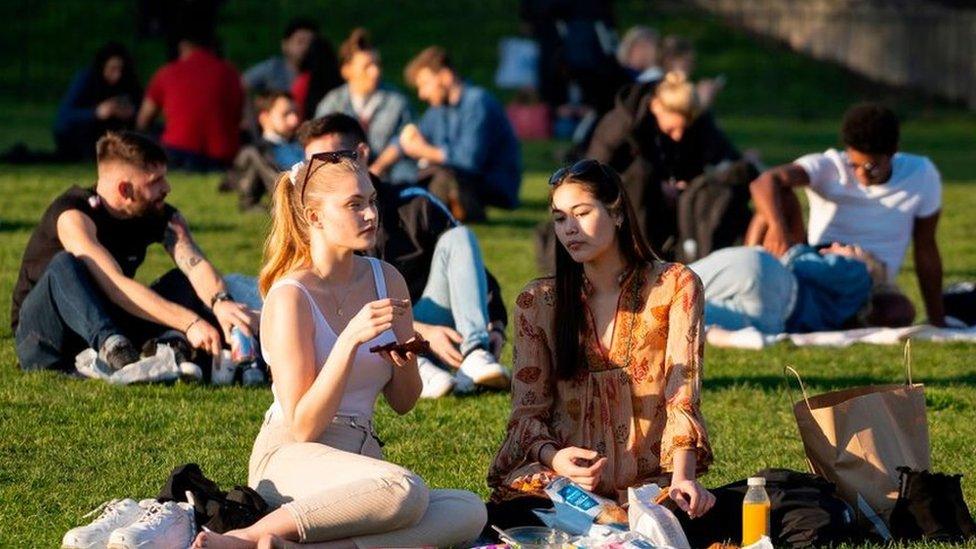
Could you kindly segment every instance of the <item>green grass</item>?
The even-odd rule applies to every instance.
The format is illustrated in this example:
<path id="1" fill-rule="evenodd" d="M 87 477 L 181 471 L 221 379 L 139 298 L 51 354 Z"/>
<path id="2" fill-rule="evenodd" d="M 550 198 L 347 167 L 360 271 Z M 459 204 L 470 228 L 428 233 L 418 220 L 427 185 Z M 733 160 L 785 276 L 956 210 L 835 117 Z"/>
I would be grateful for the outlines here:
<path id="1" fill-rule="evenodd" d="M 111 497 L 154 495 L 174 465 L 194 461 L 224 487 L 245 483 L 250 446 L 271 396 L 267 389 L 215 388 L 185 385 L 118 388 L 48 373 L 24 374 L 17 371 L 12 339 L 5 320 L 0 330 L 0 546 L 51 546 L 92 507 Z M 758 148 L 771 165 L 836 144 L 837 116 L 850 101 L 883 96 L 905 116 L 904 149 L 932 156 L 945 177 L 945 207 L 939 235 L 948 281 L 976 278 L 976 200 L 974 190 L 976 116 L 870 85 L 834 67 L 816 63 L 723 28 L 707 18 L 683 12 L 646 15 L 642 2 L 619 3 L 621 25 L 648 20 L 668 31 L 687 31 L 699 41 L 702 74 L 726 73 L 730 85 L 718 104 L 720 121 L 742 148 Z M 900 348 L 859 346 L 843 350 L 795 348 L 782 345 L 758 353 L 707 348 L 703 401 L 717 460 L 704 483 L 717 486 L 770 466 L 806 468 L 782 373 L 783 365 L 796 365 L 814 392 L 900 379 Z M 379 406 L 378 425 L 389 459 L 414 469 L 435 487 L 462 487 L 487 495 L 483 475 L 503 436 L 508 409 L 507 395 L 487 394 L 474 397 L 423 401 L 406 417 L 397 417 L 384 405 Z M 513 3 L 468 1 L 457 3 L 391 3 L 386 11 L 350 2 L 330 2 L 329 36 L 339 37 L 352 22 L 376 21 L 369 26 L 389 33 L 382 50 L 396 81 L 404 60 L 420 46 L 437 40 L 457 50 L 460 63 L 478 82 L 488 82 L 493 69 L 496 37 L 516 31 Z M 915 344 L 915 378 L 926 383 L 934 470 L 973 474 L 976 462 L 971 450 L 976 438 L 976 363 L 973 345 Z M 224 272 L 256 273 L 267 222 L 265 215 L 238 215 L 233 197 L 215 193 L 216 178 L 173 174 L 172 202 L 186 214 L 202 247 Z M 475 227 L 490 268 L 498 275 L 509 305 L 523 284 L 535 276 L 530 228 L 545 215 L 545 180 L 556 163 L 557 143 L 525 144 L 524 208 L 514 212 L 492 211 L 491 223 Z M 44 207 L 69 183 L 90 184 L 95 176 L 91 165 L 0 168 L 0 310 L 7 311 L 23 248 Z M 275 45 L 278 24 L 268 31 L 261 22 L 276 21 L 259 2 L 229 2 L 225 9 L 227 51 L 242 67 Z M 20 139 L 37 146 L 50 145 L 44 125 L 54 108 L 49 95 L 33 103 L 9 94 L 0 98 L 5 124 L 0 133 L 0 148 Z M 34 49 L 57 30 L 49 21 L 63 21 L 78 9 L 69 1 L 58 16 L 53 3 L 39 6 L 31 28 L 47 30 L 29 38 Z M 68 60 L 50 72 L 59 78 L 88 55 L 83 47 L 51 41 L 51 46 Z M 138 277 L 147 282 L 170 267 L 166 255 L 154 248 Z M 899 280 L 920 307 L 910 260 Z M 976 505 L 976 485 L 971 476 L 963 480 L 966 498 Z M 121 19 L 127 11 L 109 2 L 104 17 Z M 298 11 L 297 1 L 276 3 L 287 13 Z M 400 25 L 401 10 L 414 24 Z M 78 16 L 80 29 L 94 23 Z"/>

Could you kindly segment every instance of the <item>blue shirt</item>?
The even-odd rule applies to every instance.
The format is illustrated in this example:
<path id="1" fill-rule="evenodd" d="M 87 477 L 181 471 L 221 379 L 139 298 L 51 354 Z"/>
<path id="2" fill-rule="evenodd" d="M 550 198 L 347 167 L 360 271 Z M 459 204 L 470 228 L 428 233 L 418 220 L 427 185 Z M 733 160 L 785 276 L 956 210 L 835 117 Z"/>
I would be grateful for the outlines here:
<path id="1" fill-rule="evenodd" d="M 431 107 L 425 112 L 418 126 L 427 141 L 444 152 L 447 167 L 477 175 L 483 179 L 485 187 L 481 194 L 487 204 L 510 209 L 517 207 L 521 177 L 521 155 L 520 146 L 504 110 L 498 101 L 482 88 L 476 86 L 464 85 L 458 104 Z"/>

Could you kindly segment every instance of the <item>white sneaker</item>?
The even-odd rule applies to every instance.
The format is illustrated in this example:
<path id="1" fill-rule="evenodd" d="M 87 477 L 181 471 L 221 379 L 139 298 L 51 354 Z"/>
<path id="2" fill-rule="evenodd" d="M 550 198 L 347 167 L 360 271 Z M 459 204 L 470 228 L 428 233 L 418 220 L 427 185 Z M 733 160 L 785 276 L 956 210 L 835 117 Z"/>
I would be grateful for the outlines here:
<path id="1" fill-rule="evenodd" d="M 113 499 L 102 504 L 97 508 L 82 518 L 86 518 L 96 513 L 101 512 L 97 518 L 87 525 L 74 528 L 68 531 L 63 537 L 61 545 L 62 549 L 104 549 L 112 532 L 120 528 L 126 527 L 137 520 L 153 500 L 145 500 L 138 502 L 132 499 Z"/>
<path id="2" fill-rule="evenodd" d="M 454 385 L 454 380 L 451 375 L 428 359 L 422 356 L 418 358 L 418 368 L 423 384 L 421 398 L 432 399 L 442 397 L 450 393 Z"/>
<path id="3" fill-rule="evenodd" d="M 486 350 L 478 348 L 472 351 L 464 358 L 458 372 L 471 378 L 475 384 L 497 389 L 507 389 L 510 384 L 508 372 L 500 365 L 492 354 Z"/>
<path id="4" fill-rule="evenodd" d="M 155 549 L 186 548 L 192 544 L 195 534 L 195 523 L 193 506 L 187 503 L 169 501 L 164 503 L 154 502 L 134 523 L 114 531 L 109 538 L 108 549 Z"/>

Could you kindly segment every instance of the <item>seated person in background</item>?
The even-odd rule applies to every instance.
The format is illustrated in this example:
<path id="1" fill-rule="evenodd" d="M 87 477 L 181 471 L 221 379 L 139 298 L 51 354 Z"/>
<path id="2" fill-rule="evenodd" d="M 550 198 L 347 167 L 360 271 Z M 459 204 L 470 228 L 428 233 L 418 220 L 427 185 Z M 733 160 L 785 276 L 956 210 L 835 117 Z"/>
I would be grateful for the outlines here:
<path id="1" fill-rule="evenodd" d="M 792 163 L 776 167 L 762 174 L 750 187 L 756 211 L 746 244 L 761 245 L 779 258 L 796 243 L 822 244 L 839 243 L 859 246 L 884 264 L 889 288 L 893 290 L 910 240 L 914 246 L 914 264 L 929 323 L 936 326 L 944 326 L 942 294 L 942 262 L 936 238 L 937 226 L 941 209 L 941 178 L 933 163 L 926 157 L 897 152 L 900 132 L 897 117 L 890 109 L 866 102 L 850 108 L 844 116 L 841 131 L 844 152 L 833 149 L 804 156 Z M 809 227 L 804 235 L 801 207 L 793 189 L 805 187 L 809 203 Z"/>
<path id="2" fill-rule="evenodd" d="M 629 29 L 620 42 L 617 51 L 617 59 L 621 66 L 631 74 L 635 82 L 644 83 L 660 81 L 664 74 L 660 65 L 660 51 L 661 39 L 657 31 L 649 27 L 638 25 Z"/>
<path id="3" fill-rule="evenodd" d="M 176 209 L 164 202 L 169 190 L 165 152 L 148 138 L 134 132 L 108 133 L 97 144 L 98 180 L 94 188 L 71 187 L 49 206 L 27 244 L 13 296 L 11 319 L 21 369 L 73 369 L 75 355 L 86 348 L 96 349 L 102 361 L 113 371 L 139 359 L 139 346 L 150 339 L 179 340 L 212 355 L 218 354 L 234 325 L 250 336 L 258 326 L 252 312 L 229 298 L 222 277 L 193 241 L 187 222 Z M 160 241 L 178 267 L 148 288 L 132 278 L 145 257 L 147 246 Z"/>
<path id="4" fill-rule="evenodd" d="M 312 42 L 301 65 L 299 74 L 294 81 L 291 90 L 300 120 L 304 121 L 312 118 L 316 108 L 323 98 L 331 91 L 342 85 L 342 78 L 340 74 L 337 55 L 332 43 L 325 36 L 317 36 Z"/>
<path id="5" fill-rule="evenodd" d="M 419 357 L 420 372 L 424 383 L 422 397 L 433 398 L 442 396 L 454 389 L 459 392 L 471 391 L 475 384 L 498 388 L 508 387 L 508 374 L 498 361 L 503 343 L 507 314 L 497 281 L 484 267 L 480 247 L 474 234 L 451 217 L 442 203 L 422 189 L 415 187 L 402 188 L 393 186 L 372 175 L 372 182 L 377 192 L 379 223 L 376 244 L 368 253 L 392 264 L 405 278 L 414 307 L 414 329 L 430 342 L 435 357 Z M 315 153 L 356 150 L 357 159 L 365 165 L 369 152 L 365 134 L 356 120 L 346 115 L 336 113 L 303 124 L 298 135 L 309 157 Z M 437 366 L 431 358 L 457 372 L 453 376 Z"/>
<path id="6" fill-rule="evenodd" d="M 618 98 L 617 106 L 599 121 L 586 156 L 611 165 L 620 173 L 629 197 L 637 212 L 641 229 L 654 250 L 668 256 L 673 255 L 677 230 L 677 200 L 680 193 L 695 178 L 703 174 L 707 168 L 740 159 L 740 155 L 709 112 L 703 110 L 693 83 L 687 80 L 683 72 L 670 72 L 660 82 L 626 88 Z"/>
<path id="7" fill-rule="evenodd" d="M 693 43 L 685 37 L 674 35 L 668 35 L 661 41 L 661 54 L 660 58 L 662 69 L 665 73 L 674 71 L 682 72 L 690 77 L 694 74 L 697 60 L 696 53 Z M 696 91 L 703 109 L 710 109 L 714 104 L 715 100 L 726 84 L 724 75 L 712 78 L 703 78 L 698 80 L 696 84 Z"/>
<path id="8" fill-rule="evenodd" d="M 432 193 L 450 206 L 452 212 L 460 221 L 484 221 L 486 205 L 510 209 L 518 206 L 521 181 L 521 155 L 520 146 L 503 108 L 485 89 L 464 82 L 454 68 L 446 52 L 440 47 L 432 46 L 419 53 L 405 68 L 405 81 L 416 88 L 419 98 L 430 105 L 417 126 L 408 125 L 400 136 L 400 149 L 419 162 L 421 170 L 420 178 Z"/>
<path id="9" fill-rule="evenodd" d="M 859 247 L 834 243 L 819 250 L 804 244 L 795 245 L 780 259 L 759 247 L 734 247 L 722 249 L 688 265 L 703 281 L 705 296 L 705 324 L 731 330 L 753 327 L 766 334 L 793 333 L 833 330 L 865 326 L 903 326 L 911 323 L 915 309 L 905 296 L 887 291 L 885 266 L 872 255 Z"/>
<path id="10" fill-rule="evenodd" d="M 697 480 L 713 460 L 700 404 L 703 352 L 703 291 L 698 277 L 685 266 L 656 259 L 641 236 L 628 198 L 615 171 L 591 159 L 557 171 L 550 180 L 550 206 L 558 237 L 556 275 L 531 281 L 516 299 L 516 331 L 511 414 L 505 439 L 490 468 L 487 479 L 492 492 L 488 506 L 489 523 L 503 528 L 540 522 L 528 509 L 550 504 L 542 489 L 553 474 L 569 477 L 584 488 L 614 500 L 626 499 L 626 488 L 651 482 L 670 487 L 670 497 L 692 518 L 705 514 L 716 500 Z"/>
<path id="11" fill-rule="evenodd" d="M 238 150 L 240 125 L 242 119 L 243 95 L 240 76 L 232 65 L 215 54 L 207 44 L 207 33 L 190 25 L 183 32 L 183 38 L 178 42 L 179 57 L 159 69 L 151 79 L 137 119 L 137 128 L 145 132 L 161 112 L 164 116 L 166 124 L 160 140 L 167 151 L 171 167 L 195 171 L 207 171 L 222 170 L 230 164 Z"/>
<path id="12" fill-rule="evenodd" d="M 312 42 L 319 35 L 319 28 L 317 23 L 309 19 L 303 18 L 296 18 L 289 21 L 282 35 L 281 46 L 282 55 L 273 56 L 247 69 L 243 76 L 243 84 L 247 91 L 260 93 L 277 92 L 290 92 L 292 86 Z"/>
<path id="13" fill-rule="evenodd" d="M 68 90 L 62 98 L 57 113 L 53 130 L 57 157 L 66 160 L 86 160 L 94 158 L 96 141 L 108 131 L 131 129 L 135 122 L 135 110 L 142 99 L 142 90 L 138 82 L 133 61 L 127 49 L 119 43 L 109 42 L 97 51 L 92 65 L 78 72 L 74 77 Z"/>
<path id="14" fill-rule="evenodd" d="M 253 144 L 243 147 L 236 156 L 221 187 L 230 190 L 236 189 L 239 195 L 239 206 L 242 211 L 260 207 L 260 202 L 264 194 L 273 195 L 273 187 L 281 171 L 287 171 L 295 164 L 304 160 L 304 153 L 295 136 L 299 121 L 291 96 L 285 92 L 272 92 L 259 95 L 253 100 L 261 135 Z"/>
<path id="15" fill-rule="evenodd" d="M 408 101 L 404 95 L 381 82 L 382 71 L 379 53 L 374 47 L 366 30 L 357 27 L 339 47 L 340 72 L 346 83 L 328 93 L 318 105 L 315 111 L 316 118 L 333 113 L 342 113 L 353 117 L 358 120 L 365 130 L 371 154 L 369 161 L 370 172 L 395 184 L 416 183 L 416 164 L 410 158 L 402 158 L 398 145 L 398 136 L 411 118 Z"/>

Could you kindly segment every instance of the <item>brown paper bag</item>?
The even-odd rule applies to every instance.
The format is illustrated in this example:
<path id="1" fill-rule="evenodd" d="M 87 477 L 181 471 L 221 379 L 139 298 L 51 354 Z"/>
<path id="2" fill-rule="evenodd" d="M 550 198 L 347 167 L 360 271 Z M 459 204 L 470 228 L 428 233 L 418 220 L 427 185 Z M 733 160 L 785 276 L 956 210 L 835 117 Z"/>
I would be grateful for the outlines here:
<path id="1" fill-rule="evenodd" d="M 804 399 L 794 404 L 794 413 L 811 470 L 836 484 L 841 496 L 883 536 L 886 532 L 885 525 L 897 498 L 899 483 L 898 467 L 905 466 L 918 470 L 930 469 L 929 439 L 923 385 L 911 383 L 910 342 L 906 346 L 906 384 L 876 385 L 847 389 L 809 397 L 796 370 L 788 368 L 800 381 Z"/>

